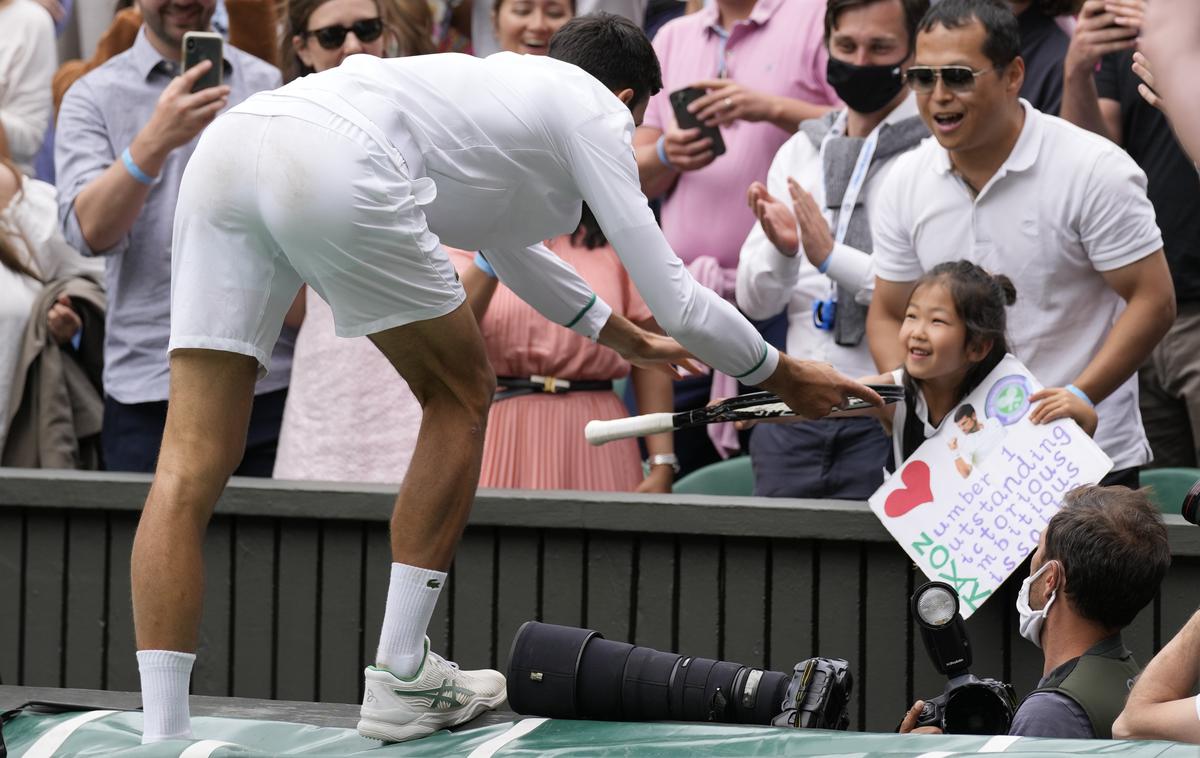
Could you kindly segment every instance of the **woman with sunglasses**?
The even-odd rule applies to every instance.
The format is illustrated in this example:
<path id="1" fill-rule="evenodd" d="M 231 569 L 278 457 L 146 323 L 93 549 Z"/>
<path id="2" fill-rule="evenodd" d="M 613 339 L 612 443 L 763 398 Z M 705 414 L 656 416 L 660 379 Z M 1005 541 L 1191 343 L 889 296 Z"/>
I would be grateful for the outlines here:
<path id="1" fill-rule="evenodd" d="M 297 307 L 303 319 L 296 341 L 290 387 L 281 428 L 274 477 L 286 479 L 394 482 L 402 479 L 410 463 L 422 410 L 403 380 L 367 338 L 343 339 L 335 337 L 332 310 L 316 293 L 306 287 Z M 287 26 L 281 40 L 280 57 L 285 81 L 338 66 L 348 56 L 359 53 L 380 56 L 432 53 L 432 17 L 424 0 L 292 0 L 287 7 Z M 361 389 L 367 385 L 394 399 L 390 405 L 382 406 Z"/>
<path id="2" fill-rule="evenodd" d="M 672 411 L 672 386 L 669 377 L 655 371 L 633 368 L 614 352 L 547 320 L 497 279 L 483 256 L 451 250 L 450 254 L 460 275 L 483 335 L 489 359 L 497 375 L 500 389 L 490 410 L 480 481 L 482 487 L 608 491 L 670 492 L 674 476 L 673 437 L 668 433 L 646 439 L 650 470 L 644 475 L 637 442 L 630 439 L 597 448 L 587 445 L 582 429 L 590 419 L 614 419 L 629 413 L 612 389 L 613 381 L 630 376 L 642 412 Z M 651 314 L 586 206 L 583 222 L 575 233 L 546 241 L 549 248 L 579 272 L 587 282 L 618 313 L 643 326 L 653 327 Z M 523 54 L 545 54 L 551 36 L 574 15 L 571 0 L 496 0 L 493 6 L 494 32 L 504 51 Z M 554 377 L 548 380 L 531 381 L 531 377 Z"/>

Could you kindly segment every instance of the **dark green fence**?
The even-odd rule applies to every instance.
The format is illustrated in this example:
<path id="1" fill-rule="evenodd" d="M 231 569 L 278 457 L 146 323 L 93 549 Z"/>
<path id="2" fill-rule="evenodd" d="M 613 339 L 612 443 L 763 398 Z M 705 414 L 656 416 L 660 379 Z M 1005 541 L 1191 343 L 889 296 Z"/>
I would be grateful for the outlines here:
<path id="1" fill-rule="evenodd" d="M 528 618 L 594 628 L 613 639 L 783 669 L 813 654 L 848 658 L 855 676 L 854 727 L 891 730 L 913 699 L 939 693 L 944 683 L 931 668 L 907 614 L 908 596 L 920 578 L 865 504 L 850 502 L 482 490 L 430 632 L 434 647 L 468 667 L 505 666 L 513 633 Z M 235 480 L 219 505 L 206 542 L 207 591 L 194 693 L 349 703 L 359 699 L 362 666 L 374 656 L 390 561 L 386 529 L 394 490 L 377 486 Z M 132 690 L 138 688 L 129 595 L 129 552 L 148 476 L 0 470 L 0 678 L 5 684 Z M 1143 663 L 1181 626 L 1200 600 L 1200 529 L 1168 515 L 1174 559 L 1162 593 L 1127 633 L 1127 642 Z M 1010 680 L 1027 692 L 1040 676 L 1040 653 L 1017 635 L 1014 601 L 1022 573 L 969 621 L 978 674 Z"/>

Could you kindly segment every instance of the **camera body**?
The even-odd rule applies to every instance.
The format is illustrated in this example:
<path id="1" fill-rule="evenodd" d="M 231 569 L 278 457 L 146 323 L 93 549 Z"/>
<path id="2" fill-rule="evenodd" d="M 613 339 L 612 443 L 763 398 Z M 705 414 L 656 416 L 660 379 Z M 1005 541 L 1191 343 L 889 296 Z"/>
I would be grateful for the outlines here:
<path id="1" fill-rule="evenodd" d="M 992 735 L 1008 733 L 1017 705 L 1017 699 L 1015 691 L 1011 684 L 992 679 L 981 679 L 969 673 L 952 678 L 941 695 L 927 700 L 917 720 L 917 727 L 934 726 L 949 734 L 971 734 Z"/>
<path id="2" fill-rule="evenodd" d="M 781 712 L 771 721 L 772 725 L 796 728 L 812 728 L 832 730 L 845 730 L 849 727 L 848 703 L 852 687 L 852 678 L 847 660 L 835 658 L 810 658 L 795 665 L 792 676 L 780 706 Z"/>

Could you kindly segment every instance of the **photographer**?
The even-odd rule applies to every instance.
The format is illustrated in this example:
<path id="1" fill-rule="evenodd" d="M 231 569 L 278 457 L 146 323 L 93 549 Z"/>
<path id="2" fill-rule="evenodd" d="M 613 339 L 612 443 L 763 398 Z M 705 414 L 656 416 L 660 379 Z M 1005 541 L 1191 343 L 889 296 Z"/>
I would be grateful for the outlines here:
<path id="1" fill-rule="evenodd" d="M 1021 736 L 1067 738 L 1111 738 L 1113 723 L 1125 704 L 1130 684 L 1141 668 L 1123 644 L 1120 633 L 1155 596 L 1170 562 L 1167 532 L 1158 511 L 1143 492 L 1121 487 L 1087 486 L 1068 492 L 1061 510 L 1050 520 L 1032 557 L 1029 576 L 1023 584 L 1017 602 L 1021 635 L 1042 649 L 1044 657 L 1043 677 L 1035 690 L 1020 703 L 1008 734 Z M 935 726 L 914 728 L 924 703 L 918 700 L 906 715 L 899 732 L 941 733 Z"/>

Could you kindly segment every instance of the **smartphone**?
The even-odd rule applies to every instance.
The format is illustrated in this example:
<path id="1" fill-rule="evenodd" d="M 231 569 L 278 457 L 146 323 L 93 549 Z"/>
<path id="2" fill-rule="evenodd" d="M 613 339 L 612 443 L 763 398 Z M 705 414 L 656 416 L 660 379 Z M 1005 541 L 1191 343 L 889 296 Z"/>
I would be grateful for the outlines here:
<path id="1" fill-rule="evenodd" d="M 200 32 L 192 31 L 185 33 L 182 43 L 183 71 L 185 71 L 204 60 L 209 60 L 212 64 L 211 68 L 196 82 L 191 91 L 194 92 L 221 85 L 223 68 L 223 39 L 219 34 L 212 32 Z"/>
<path id="2" fill-rule="evenodd" d="M 712 151 L 715 157 L 726 153 L 726 147 L 718 127 L 704 125 L 697 119 L 695 115 L 687 110 L 687 106 L 702 96 L 706 94 L 706 90 L 693 87 L 687 87 L 671 93 L 669 97 L 679 127 L 683 129 L 700 128 L 703 136 L 712 139 Z"/>

